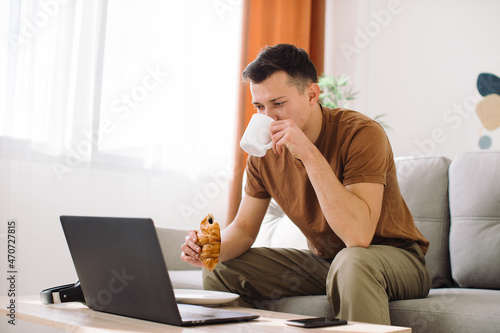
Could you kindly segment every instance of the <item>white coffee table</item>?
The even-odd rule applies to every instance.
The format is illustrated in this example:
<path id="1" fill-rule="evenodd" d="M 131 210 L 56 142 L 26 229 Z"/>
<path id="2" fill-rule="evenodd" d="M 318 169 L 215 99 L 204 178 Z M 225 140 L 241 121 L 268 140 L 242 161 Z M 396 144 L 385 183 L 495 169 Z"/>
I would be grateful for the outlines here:
<path id="1" fill-rule="evenodd" d="M 285 325 L 284 320 L 308 317 L 304 316 L 254 309 L 231 307 L 223 307 L 231 310 L 259 314 L 260 318 L 249 322 L 188 327 L 180 327 L 104 313 L 95 311 L 79 303 L 67 303 L 55 305 L 43 305 L 38 296 L 24 296 L 16 299 L 16 322 L 23 321 L 31 322 L 35 324 L 53 328 L 55 332 L 62 331 L 84 333 L 110 332 L 115 333 L 131 333 L 136 332 L 147 333 L 182 332 L 187 331 L 202 332 L 298 332 L 302 331 L 313 332 L 319 331 L 338 332 L 355 332 L 366 333 L 375 332 L 379 333 L 386 332 L 398 332 L 411 333 L 411 329 L 407 328 L 351 322 L 343 326 L 319 328 L 311 330 L 292 327 Z M 0 320 L 5 321 L 9 320 L 7 307 L 3 306 L 11 301 L 7 296 L 1 296 L 0 301 L 1 306 L 0 311 Z M 6 332 L 21 332 L 13 326 L 2 323 L 1 327 L 12 328 Z"/>

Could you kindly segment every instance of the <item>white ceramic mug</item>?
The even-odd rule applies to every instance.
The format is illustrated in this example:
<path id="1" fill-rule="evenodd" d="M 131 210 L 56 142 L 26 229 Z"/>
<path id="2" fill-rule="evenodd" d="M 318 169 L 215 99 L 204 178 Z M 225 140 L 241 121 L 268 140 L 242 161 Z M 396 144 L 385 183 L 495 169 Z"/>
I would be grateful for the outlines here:
<path id="1" fill-rule="evenodd" d="M 258 157 L 262 157 L 266 154 L 267 150 L 271 148 L 272 144 L 272 140 L 270 134 L 270 128 L 271 124 L 274 120 L 270 117 L 263 114 L 256 113 L 252 117 L 240 142 L 240 147 L 246 152 L 251 155 Z"/>

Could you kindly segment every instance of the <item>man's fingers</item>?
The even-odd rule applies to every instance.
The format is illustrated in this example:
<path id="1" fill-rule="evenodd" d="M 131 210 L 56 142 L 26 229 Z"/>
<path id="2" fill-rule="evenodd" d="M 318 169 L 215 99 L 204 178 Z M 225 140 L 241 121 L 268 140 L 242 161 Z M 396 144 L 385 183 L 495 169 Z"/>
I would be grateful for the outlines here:
<path id="1" fill-rule="evenodd" d="M 199 252 L 201 251 L 201 247 L 200 247 L 191 241 L 189 237 L 186 237 L 186 244 L 185 242 L 182 246 L 181 244 L 181 249 L 186 255 L 195 258 L 193 259 L 198 259 L 199 257 Z"/>
<path id="2" fill-rule="evenodd" d="M 288 149 L 289 140 L 293 139 L 290 134 L 292 130 L 296 127 L 295 123 L 292 120 L 288 119 L 287 120 L 277 121 L 273 122 L 271 126 L 271 133 L 272 141 L 274 142 L 273 147 L 273 151 L 277 154 L 283 153 L 285 147 Z"/>
<path id="3" fill-rule="evenodd" d="M 185 238 L 185 243 L 181 245 L 181 260 L 197 266 L 203 265 L 199 261 L 200 257 L 199 253 L 201 252 L 201 247 L 196 244 L 197 240 L 197 230 L 190 230 Z"/>
<path id="4" fill-rule="evenodd" d="M 273 149 L 274 153 L 281 154 L 282 150 L 281 146 L 283 145 L 283 139 L 286 134 L 286 132 L 284 131 L 280 131 L 275 133 L 272 135 L 272 141 L 274 142 L 273 147 Z"/>
<path id="5" fill-rule="evenodd" d="M 290 127 L 293 127 L 295 123 L 290 119 L 285 119 L 287 120 L 280 120 L 272 122 L 270 128 L 271 134 L 278 132 Z"/>
<path id="6" fill-rule="evenodd" d="M 195 230 L 189 230 L 188 232 L 188 236 L 191 240 L 193 243 L 197 242 L 197 231 Z"/>
<path id="7" fill-rule="evenodd" d="M 185 244 L 186 244 L 195 251 L 198 252 L 202 251 L 201 250 L 201 249 L 196 243 L 198 240 L 197 231 L 195 230 L 190 230 L 189 229 L 188 234 L 185 239 Z"/>
<path id="8" fill-rule="evenodd" d="M 187 253 L 182 252 L 181 255 L 181 260 L 186 262 L 194 266 L 200 267 L 204 267 L 203 263 L 199 259 L 195 259 L 187 255 L 185 254 Z"/>
<path id="9" fill-rule="evenodd" d="M 284 149 L 284 148 L 288 148 L 287 136 L 288 138 L 287 132 L 280 132 L 273 136 L 273 141 L 275 142 L 274 147 L 275 145 L 275 153 L 279 154 L 283 153 Z"/>

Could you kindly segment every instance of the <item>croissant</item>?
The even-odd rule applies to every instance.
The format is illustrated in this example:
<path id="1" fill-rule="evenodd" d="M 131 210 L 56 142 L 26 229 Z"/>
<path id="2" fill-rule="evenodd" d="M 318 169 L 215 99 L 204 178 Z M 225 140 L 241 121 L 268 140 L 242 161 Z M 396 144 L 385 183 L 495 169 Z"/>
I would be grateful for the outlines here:
<path id="1" fill-rule="evenodd" d="M 201 247 L 200 258 L 204 265 L 208 270 L 213 271 L 216 266 L 218 262 L 220 251 L 221 239 L 220 232 L 220 228 L 219 223 L 215 222 L 214 218 L 212 214 L 208 214 L 200 223 L 200 228 L 197 233 L 198 240 L 196 244 Z"/>

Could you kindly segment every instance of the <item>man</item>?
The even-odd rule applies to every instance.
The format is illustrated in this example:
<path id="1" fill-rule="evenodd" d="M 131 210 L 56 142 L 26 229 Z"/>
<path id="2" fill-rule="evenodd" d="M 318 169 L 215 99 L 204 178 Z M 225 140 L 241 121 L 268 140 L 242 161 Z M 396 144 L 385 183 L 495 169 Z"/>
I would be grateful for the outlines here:
<path id="1" fill-rule="evenodd" d="M 386 134 L 379 124 L 358 112 L 342 109 L 329 109 L 319 104 L 319 89 L 316 70 L 305 51 L 287 43 L 265 48 L 243 72 L 244 81 L 249 82 L 255 108 L 275 120 L 271 125 L 272 149 L 263 158 L 249 157 L 247 164 L 247 182 L 241 204 L 234 221 L 223 231 L 219 264 L 213 272 L 204 271 L 204 289 L 234 292 L 241 295 L 240 305 L 252 306 L 258 302 L 288 296 L 326 294 L 336 317 L 349 320 L 383 324 L 390 324 L 388 300 L 426 297 L 430 287 L 430 280 L 424 257 L 429 244 L 417 229 L 399 190 L 392 150 Z M 310 251 L 291 249 L 251 248 L 272 196 L 287 215 L 307 237 Z M 201 268 L 195 231 L 190 231 L 183 245 L 181 259 Z"/>

